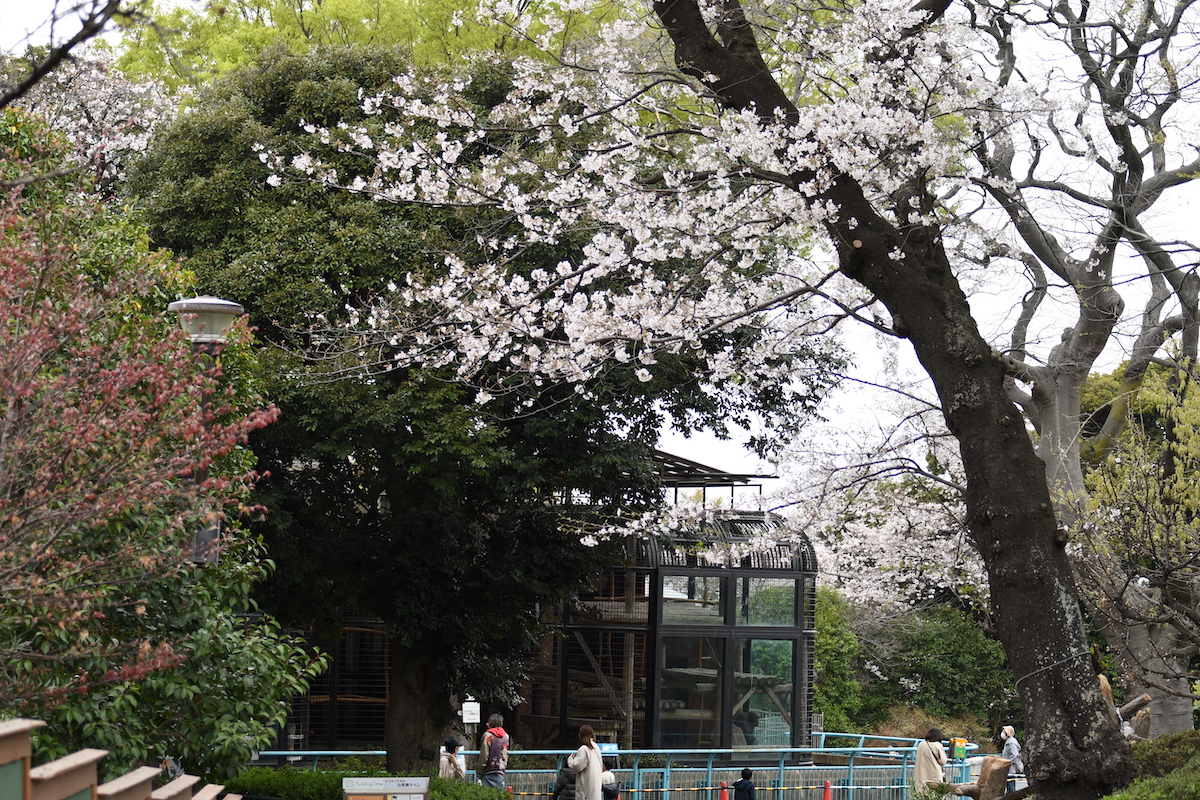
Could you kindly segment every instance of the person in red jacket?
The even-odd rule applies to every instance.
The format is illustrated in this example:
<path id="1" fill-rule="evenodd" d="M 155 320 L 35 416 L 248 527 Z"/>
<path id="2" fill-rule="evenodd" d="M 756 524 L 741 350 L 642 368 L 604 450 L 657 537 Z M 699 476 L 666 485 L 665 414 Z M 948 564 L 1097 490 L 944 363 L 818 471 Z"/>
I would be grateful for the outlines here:
<path id="1" fill-rule="evenodd" d="M 490 787 L 504 789 L 510 738 L 503 728 L 503 717 L 499 714 L 492 714 L 488 720 L 488 728 L 480 739 L 479 758 L 483 766 L 479 773 L 479 779 L 482 784 Z"/>

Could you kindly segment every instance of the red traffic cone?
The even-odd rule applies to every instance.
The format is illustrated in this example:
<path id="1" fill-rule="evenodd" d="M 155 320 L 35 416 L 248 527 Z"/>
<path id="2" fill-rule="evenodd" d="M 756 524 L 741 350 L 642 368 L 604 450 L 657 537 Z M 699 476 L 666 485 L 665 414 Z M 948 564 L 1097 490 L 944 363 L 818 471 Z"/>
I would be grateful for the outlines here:
<path id="1" fill-rule="evenodd" d="M 727 782 L 722 781 L 719 796 L 719 800 L 729 800 L 729 798 L 727 786 Z"/>
<path id="2" fill-rule="evenodd" d="M 824 784 L 823 800 L 832 800 L 831 782 L 827 780 Z"/>

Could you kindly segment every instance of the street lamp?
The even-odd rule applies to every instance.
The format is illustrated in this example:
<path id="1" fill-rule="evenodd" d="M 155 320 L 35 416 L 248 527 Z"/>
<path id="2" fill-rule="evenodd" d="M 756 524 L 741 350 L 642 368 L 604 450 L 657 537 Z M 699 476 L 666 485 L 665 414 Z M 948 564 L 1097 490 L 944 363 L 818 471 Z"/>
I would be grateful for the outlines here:
<path id="1" fill-rule="evenodd" d="M 229 330 L 244 311 L 242 304 L 208 295 L 174 301 L 168 305 L 168 311 L 178 314 L 180 327 L 190 338 L 196 351 L 213 354 L 226 342 Z"/>
<path id="2" fill-rule="evenodd" d="M 180 327 L 191 339 L 193 352 L 205 356 L 206 370 L 212 368 L 208 359 L 215 357 L 227 340 L 229 331 L 244 311 L 242 304 L 208 295 L 174 301 L 168 305 L 168 311 L 178 314 Z M 217 563 L 219 559 L 220 520 L 218 520 L 194 532 L 190 543 L 188 558 L 194 563 Z M 207 477 L 207 469 L 199 469 L 195 476 L 197 483 L 202 483 Z M 208 396 L 202 397 L 202 404 L 207 415 Z"/>

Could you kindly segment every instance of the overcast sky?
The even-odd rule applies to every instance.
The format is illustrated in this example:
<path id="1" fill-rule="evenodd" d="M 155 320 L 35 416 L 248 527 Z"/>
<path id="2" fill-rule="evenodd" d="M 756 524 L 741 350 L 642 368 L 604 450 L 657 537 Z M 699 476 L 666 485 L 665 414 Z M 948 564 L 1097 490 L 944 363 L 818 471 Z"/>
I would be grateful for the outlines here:
<path id="1" fill-rule="evenodd" d="M 57 3 L 53 0 L 5 0 L 0 5 L 0 46 L 7 52 L 21 47 L 32 34 L 34 43 L 45 44 L 50 29 L 45 25 L 57 7 L 68 10 L 73 3 Z M 56 32 L 56 36 L 62 36 L 68 29 L 60 25 Z M 66 35 L 71 35 L 78 30 L 78 24 L 74 24 Z M 66 20 L 63 24 L 71 24 L 73 20 Z"/>

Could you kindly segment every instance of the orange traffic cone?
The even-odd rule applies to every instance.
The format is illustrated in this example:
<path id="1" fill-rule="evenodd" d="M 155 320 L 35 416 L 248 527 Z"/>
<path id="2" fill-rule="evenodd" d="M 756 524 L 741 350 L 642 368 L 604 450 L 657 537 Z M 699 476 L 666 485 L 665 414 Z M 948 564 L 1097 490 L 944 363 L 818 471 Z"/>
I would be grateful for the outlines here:
<path id="1" fill-rule="evenodd" d="M 719 796 L 719 800 L 729 800 L 729 798 L 727 786 L 727 782 L 722 781 Z"/>
<path id="2" fill-rule="evenodd" d="M 831 782 L 827 780 L 824 784 L 823 800 L 832 800 Z"/>

